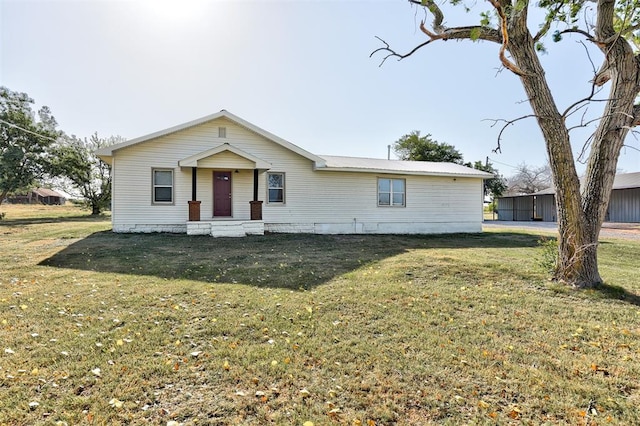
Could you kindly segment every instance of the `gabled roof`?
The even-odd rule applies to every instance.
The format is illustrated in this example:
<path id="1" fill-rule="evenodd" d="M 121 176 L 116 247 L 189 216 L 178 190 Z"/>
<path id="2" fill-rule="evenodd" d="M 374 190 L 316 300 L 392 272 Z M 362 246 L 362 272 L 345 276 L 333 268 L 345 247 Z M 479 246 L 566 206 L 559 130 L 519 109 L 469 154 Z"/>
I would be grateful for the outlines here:
<path id="1" fill-rule="evenodd" d="M 115 151 L 177 132 L 196 126 L 221 118 L 225 118 L 296 153 L 314 162 L 321 167 L 324 163 L 323 159 L 251 123 L 225 110 L 207 116 L 162 130 L 117 144 L 101 148 L 96 151 L 97 155 L 102 158 L 112 157 Z"/>
<path id="2" fill-rule="evenodd" d="M 222 144 L 213 148 L 191 156 L 181 160 L 179 160 L 178 165 L 182 167 L 198 167 L 198 160 L 200 160 L 213 156 L 222 152 L 231 152 L 255 164 L 255 168 L 260 169 L 271 169 L 271 164 L 242 150 L 227 143 Z"/>
<path id="3" fill-rule="evenodd" d="M 51 189 L 45 188 L 37 188 L 32 190 L 32 192 L 42 197 L 62 197 L 63 199 L 63 195 Z"/>
<path id="4" fill-rule="evenodd" d="M 333 156 L 321 155 L 326 163 L 324 167 L 318 167 L 317 170 L 336 171 L 345 171 L 392 174 L 407 174 L 462 177 L 484 178 L 485 179 L 493 177 L 492 174 L 454 163 L 440 162 L 407 161 L 353 157 Z"/>
<path id="5" fill-rule="evenodd" d="M 225 110 L 221 110 L 220 112 L 117 144 L 97 149 L 96 154 L 102 159 L 108 162 L 116 151 L 174 133 L 221 118 L 227 119 L 297 154 L 314 162 L 315 170 L 359 172 L 390 174 L 405 174 L 480 178 L 487 179 L 493 177 L 492 174 L 457 164 L 449 163 L 407 161 L 335 156 L 319 156 L 311 153 Z M 234 153 L 256 163 L 256 167 L 260 169 L 268 169 L 272 166 L 264 161 L 228 144 L 223 144 L 206 151 L 186 158 L 179 161 L 179 166 L 194 167 L 198 161 L 226 150 Z"/>

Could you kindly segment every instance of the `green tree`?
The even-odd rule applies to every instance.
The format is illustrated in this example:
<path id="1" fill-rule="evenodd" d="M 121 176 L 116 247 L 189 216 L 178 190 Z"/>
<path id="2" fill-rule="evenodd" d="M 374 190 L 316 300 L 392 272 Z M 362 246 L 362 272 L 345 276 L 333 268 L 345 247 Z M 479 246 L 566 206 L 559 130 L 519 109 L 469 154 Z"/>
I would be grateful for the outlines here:
<path id="1" fill-rule="evenodd" d="M 48 160 L 47 150 L 56 139 L 60 132 L 56 131 L 57 124 L 48 107 L 44 106 L 35 113 L 33 109 L 34 100 L 29 97 L 26 93 L 14 92 L 5 87 L 0 87 L 0 204 L 5 200 L 6 196 L 17 191 L 30 189 L 36 180 L 42 176 Z"/>
<path id="2" fill-rule="evenodd" d="M 74 136 L 66 136 L 51 149 L 51 159 L 48 171 L 50 175 L 61 179 L 61 184 L 68 192 L 79 194 L 87 205 L 91 207 L 93 216 L 99 214 L 110 207 L 111 197 L 111 171 L 110 166 L 98 158 L 95 154 L 96 149 L 123 141 L 123 137 L 115 136 L 100 139 L 96 132 L 88 139 L 81 139 Z"/>
<path id="3" fill-rule="evenodd" d="M 637 54 L 640 37 L 640 0 L 543 0 L 537 3 L 526 0 L 490 0 L 486 3 L 475 3 L 481 10 L 477 25 L 452 26 L 450 21 L 443 25 L 446 8 L 459 6 L 473 9 L 473 5 L 453 0 L 437 4 L 432 0 L 408 0 L 434 19 L 428 28 L 424 21 L 419 26 L 427 40 L 405 54 L 398 53 L 387 43 L 372 53 L 384 52 L 383 60 L 393 57 L 400 59 L 408 57 L 434 42 L 441 40 L 487 41 L 500 46 L 498 59 L 503 67 L 518 76 L 527 96 L 530 107 L 544 138 L 556 193 L 559 232 L 558 259 L 554 277 L 576 288 L 598 287 L 602 282 L 597 261 L 598 236 L 605 216 L 611 193 L 619 155 L 626 138 L 632 128 L 640 124 L 640 105 L 634 104 L 640 90 L 640 58 Z M 562 109 L 556 104 L 539 55 L 545 51 L 544 44 L 552 28 L 557 28 L 552 39 L 559 42 L 564 35 L 571 34 L 585 40 L 602 53 L 602 66 L 594 74 L 591 92 Z M 597 100 L 593 95 L 606 84 L 610 86 L 600 116 L 587 121 L 597 126 L 595 132 L 583 143 L 588 156 L 582 192 L 571 145 L 571 129 L 585 126 L 587 122 L 576 111 L 583 111 L 593 101 L 601 101 L 604 90 L 600 90 Z M 436 71 L 446 67 L 433 67 Z M 506 122 L 511 125 L 517 119 Z"/>
<path id="4" fill-rule="evenodd" d="M 441 143 L 431 139 L 431 133 L 421 137 L 420 131 L 414 131 L 403 136 L 393 144 L 393 149 L 399 159 L 404 160 L 420 161 L 449 162 L 462 164 L 463 159 L 462 154 L 451 145 L 445 143 Z"/>
<path id="5" fill-rule="evenodd" d="M 494 174 L 493 178 L 484 180 L 484 191 L 485 195 L 491 195 L 492 198 L 500 197 L 507 189 L 507 181 L 499 172 L 488 159 L 485 163 L 476 160 L 474 163 L 465 163 L 464 165 L 472 168 Z"/>

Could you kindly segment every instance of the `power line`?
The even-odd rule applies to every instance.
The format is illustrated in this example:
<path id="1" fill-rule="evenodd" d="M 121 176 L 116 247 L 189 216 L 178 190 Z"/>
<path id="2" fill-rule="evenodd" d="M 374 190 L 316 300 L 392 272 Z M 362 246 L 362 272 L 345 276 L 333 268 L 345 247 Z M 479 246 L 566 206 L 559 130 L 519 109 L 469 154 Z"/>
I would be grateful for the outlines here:
<path id="1" fill-rule="evenodd" d="M 28 133 L 36 136 L 51 140 L 52 141 L 56 142 L 58 140 L 48 136 L 37 133 L 21 127 L 12 123 L 8 122 L 4 120 L 0 119 L 0 122 Z"/>
<path id="2" fill-rule="evenodd" d="M 495 163 L 509 167 L 516 169 L 520 168 L 519 167 L 504 163 L 501 162 L 488 157 L 487 157 L 491 162 Z"/>

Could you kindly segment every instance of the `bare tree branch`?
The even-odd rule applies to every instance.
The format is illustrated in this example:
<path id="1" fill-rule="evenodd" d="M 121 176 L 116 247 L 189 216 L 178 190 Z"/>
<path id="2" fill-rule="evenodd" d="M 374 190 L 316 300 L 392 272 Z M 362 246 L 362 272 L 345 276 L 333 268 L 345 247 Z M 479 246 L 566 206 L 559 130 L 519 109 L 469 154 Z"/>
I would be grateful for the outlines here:
<path id="1" fill-rule="evenodd" d="M 498 119 L 486 119 L 482 121 L 491 121 L 494 123 L 490 126 L 493 127 L 501 122 L 505 123 L 501 129 L 498 135 L 497 140 L 497 145 L 495 149 L 492 149 L 492 152 L 497 153 L 501 153 L 501 143 L 502 135 L 506 128 L 511 125 L 518 121 L 528 118 L 536 117 L 536 114 L 531 114 L 522 116 L 512 120 Z"/>
<path id="2" fill-rule="evenodd" d="M 572 114 L 582 108 L 582 104 L 586 102 L 594 101 L 593 97 L 600 91 L 596 88 L 602 86 L 598 81 L 600 73 L 603 71 L 601 67 L 601 71 L 595 72 L 595 65 L 587 48 L 585 44 L 581 40 L 579 43 L 583 46 L 588 59 L 591 64 L 595 76 L 592 82 L 591 90 L 590 94 L 586 97 L 575 102 L 568 107 L 562 114 L 563 119 L 565 120 Z M 607 62 L 605 58 L 605 64 L 602 65 L 604 67 Z M 577 108 L 573 112 L 570 110 Z M 580 125 L 579 127 L 585 127 Z M 569 131 L 574 128 L 570 128 Z"/>
<path id="3" fill-rule="evenodd" d="M 401 60 L 410 56 L 421 48 L 434 41 L 433 39 L 428 40 L 425 42 L 415 47 L 409 52 L 405 54 L 398 54 L 395 50 L 391 49 L 389 44 L 381 38 L 377 36 L 374 36 L 380 41 L 385 44 L 385 47 L 382 47 L 375 50 L 370 54 L 370 59 L 376 52 L 386 52 L 387 54 L 382 60 L 379 65 L 380 68 L 388 58 L 392 57 L 396 57 Z"/>
<path id="4" fill-rule="evenodd" d="M 482 26 L 467 26 L 448 28 L 442 24 L 444 17 L 441 9 L 431 0 L 419 1 L 421 0 L 409 0 L 410 3 L 417 5 L 422 6 L 434 15 L 434 20 L 432 24 L 433 31 L 426 28 L 424 21 L 420 23 L 420 30 L 430 39 L 420 44 L 407 53 L 403 54 L 399 53 L 390 47 L 388 43 L 381 38 L 376 36 L 385 46 L 374 50 L 370 55 L 370 57 L 379 52 L 386 52 L 379 66 L 382 66 L 387 59 L 391 57 L 395 57 L 401 60 L 410 56 L 423 47 L 436 40 L 448 40 L 452 39 L 461 40 L 465 39 L 472 40 L 481 40 L 494 42 L 506 46 L 506 44 L 503 40 L 503 34 L 498 30 L 490 27 Z M 502 56 L 505 56 L 503 51 Z"/>

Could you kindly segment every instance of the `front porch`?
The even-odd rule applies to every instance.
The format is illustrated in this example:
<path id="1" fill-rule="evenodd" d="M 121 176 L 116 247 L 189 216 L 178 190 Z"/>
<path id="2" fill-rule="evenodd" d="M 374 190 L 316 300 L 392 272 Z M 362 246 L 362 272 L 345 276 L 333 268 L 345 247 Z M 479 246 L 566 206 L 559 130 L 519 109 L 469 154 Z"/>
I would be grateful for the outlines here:
<path id="1" fill-rule="evenodd" d="M 262 207 L 263 201 L 259 200 L 259 174 L 271 168 L 270 164 L 225 142 L 216 147 L 180 160 L 179 167 L 191 169 L 191 198 L 188 202 L 188 220 L 186 224 L 188 235 L 210 235 L 214 237 L 240 237 L 248 235 L 264 235 L 264 223 L 262 219 Z M 213 215 L 211 219 L 203 219 L 201 215 L 201 205 L 205 206 L 204 216 Z M 201 169 L 206 171 L 204 176 L 198 176 Z M 206 188 L 198 193 L 198 186 Z M 252 172 L 251 177 L 246 171 Z"/>
<path id="2" fill-rule="evenodd" d="M 186 223 L 187 227 L 187 235 L 209 235 L 215 237 L 243 237 L 249 235 L 264 235 L 264 221 L 260 220 L 239 220 L 228 219 L 224 220 L 196 221 L 189 221 Z"/>

